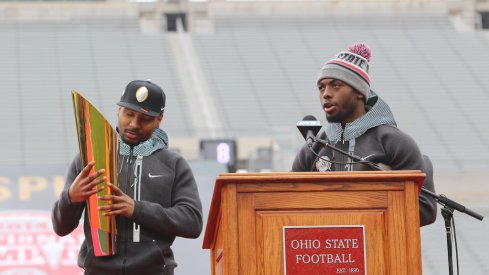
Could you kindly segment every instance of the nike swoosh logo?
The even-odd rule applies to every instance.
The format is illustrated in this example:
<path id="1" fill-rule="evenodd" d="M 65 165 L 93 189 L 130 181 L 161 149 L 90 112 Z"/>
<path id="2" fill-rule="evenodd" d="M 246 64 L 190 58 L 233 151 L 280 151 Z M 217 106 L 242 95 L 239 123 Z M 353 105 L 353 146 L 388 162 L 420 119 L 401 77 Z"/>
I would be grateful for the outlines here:
<path id="1" fill-rule="evenodd" d="M 163 177 L 162 176 L 164 175 L 153 175 L 150 173 L 147 175 L 151 178 Z"/>

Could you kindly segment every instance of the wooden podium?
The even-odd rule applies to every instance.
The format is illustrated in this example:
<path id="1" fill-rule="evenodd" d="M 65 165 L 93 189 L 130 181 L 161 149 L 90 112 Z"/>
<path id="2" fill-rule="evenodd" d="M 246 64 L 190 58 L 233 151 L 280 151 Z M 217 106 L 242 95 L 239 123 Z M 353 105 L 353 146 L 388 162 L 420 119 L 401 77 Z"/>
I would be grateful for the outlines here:
<path id="1" fill-rule="evenodd" d="M 366 171 L 362 172 L 289 173 L 220 174 L 217 178 L 210 209 L 203 244 L 203 249 L 210 249 L 212 275 L 249 275 L 295 275 L 303 272 L 290 272 L 284 262 L 289 250 L 297 248 L 293 245 L 300 243 L 305 247 L 309 244 L 316 254 L 314 258 L 309 257 L 307 266 L 302 258 L 296 255 L 291 264 L 304 264 L 304 274 L 333 274 L 410 275 L 421 274 L 421 254 L 419 220 L 418 191 L 426 175 L 418 171 Z M 328 241 L 313 236 L 308 240 L 295 241 L 291 247 L 285 240 L 285 228 L 290 227 L 304 228 L 315 227 L 329 229 L 338 227 L 358 226 L 363 227 L 364 239 L 363 238 L 364 269 L 334 268 L 335 272 L 314 271 L 314 267 L 327 267 L 328 261 L 325 253 Z M 343 255 L 343 261 L 338 258 L 336 265 L 348 267 L 347 262 Z M 345 247 L 337 246 L 340 250 Z"/>

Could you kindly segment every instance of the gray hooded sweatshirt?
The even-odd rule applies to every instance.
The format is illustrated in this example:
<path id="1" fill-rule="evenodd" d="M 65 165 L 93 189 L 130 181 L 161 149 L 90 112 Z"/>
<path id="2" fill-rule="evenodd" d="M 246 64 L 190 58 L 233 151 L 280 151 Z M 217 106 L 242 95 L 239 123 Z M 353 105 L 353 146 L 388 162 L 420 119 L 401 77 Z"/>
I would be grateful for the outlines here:
<path id="1" fill-rule="evenodd" d="M 88 218 L 86 210 L 84 216 L 84 230 L 86 239 L 83 243 L 79 252 L 78 265 L 86 270 L 86 274 L 171 274 L 176 264 L 170 247 L 176 237 L 197 238 L 202 230 L 202 208 L 197 186 L 192 172 L 187 162 L 179 155 L 166 149 L 168 144 L 167 133 L 157 128 L 150 139 L 136 146 L 131 147 L 120 139 L 120 159 L 119 186 L 125 194 L 135 199 L 135 206 L 132 220 L 120 216 L 116 218 L 117 229 L 116 246 L 117 255 L 95 257 L 94 255 Z M 71 202 L 68 195 L 68 189 L 83 168 L 80 163 L 79 156 L 76 156 L 69 169 L 64 189 L 59 199 L 55 204 L 52 213 L 53 228 L 58 235 L 63 236 L 73 231 L 78 225 L 82 214 L 85 209 L 85 203 L 76 204 Z"/>
<path id="2" fill-rule="evenodd" d="M 372 91 L 366 105 L 366 113 L 354 121 L 343 126 L 339 123 L 327 123 L 325 131 L 318 133 L 318 138 L 325 140 L 334 147 L 392 170 L 420 170 L 427 174 L 423 187 L 434 192 L 433 175 L 432 165 L 428 158 L 422 155 L 416 143 L 410 136 L 398 129 L 393 115 L 388 105 Z M 319 143 L 315 143 L 311 149 L 306 145 L 297 153 L 291 170 L 296 172 L 305 171 L 357 171 L 374 170 L 368 165 L 357 163 L 346 155 L 336 152 L 329 148 L 325 148 Z M 420 192 L 419 198 L 420 218 L 421 226 L 433 223 L 436 218 L 436 201 L 429 196 Z"/>

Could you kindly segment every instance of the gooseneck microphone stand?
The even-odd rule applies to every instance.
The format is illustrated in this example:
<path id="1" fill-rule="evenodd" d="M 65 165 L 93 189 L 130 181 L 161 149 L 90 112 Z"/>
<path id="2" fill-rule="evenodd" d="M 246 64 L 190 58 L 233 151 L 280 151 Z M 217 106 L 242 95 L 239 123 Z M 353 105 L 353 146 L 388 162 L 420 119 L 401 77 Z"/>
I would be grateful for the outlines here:
<path id="1" fill-rule="evenodd" d="M 453 231 L 455 237 L 455 227 L 452 231 L 453 218 L 453 213 L 455 209 L 459 211 L 475 218 L 481 221 L 485 218 L 481 215 L 450 199 L 443 195 L 439 195 L 426 189 L 422 187 L 420 191 L 432 197 L 438 203 L 443 206 L 441 213 L 444 219 L 447 238 L 447 247 L 448 257 L 449 271 L 449 275 L 453 275 L 452 245 L 452 233 Z M 349 153 L 335 147 L 329 144 L 328 141 L 317 138 L 311 138 L 314 142 L 318 142 L 327 148 L 339 153 L 347 156 L 353 160 L 357 163 L 365 164 L 373 169 L 380 171 L 385 170 L 377 164 L 366 160 L 358 156 Z M 458 270 L 458 262 L 457 264 L 457 272 Z"/>
<path id="2" fill-rule="evenodd" d="M 451 275 L 453 274 L 452 245 L 452 232 L 455 237 L 455 226 L 452 231 L 452 224 L 454 225 L 453 219 L 453 214 L 454 210 L 464 213 L 477 219 L 481 221 L 485 218 L 481 215 L 452 200 L 443 195 L 438 195 L 426 189 L 422 188 L 422 192 L 429 195 L 435 199 L 439 204 L 443 206 L 441 213 L 444 219 L 446 232 L 447 244 L 448 259 L 449 269 L 449 274 Z M 458 264 L 457 262 L 457 275 L 458 273 Z"/>

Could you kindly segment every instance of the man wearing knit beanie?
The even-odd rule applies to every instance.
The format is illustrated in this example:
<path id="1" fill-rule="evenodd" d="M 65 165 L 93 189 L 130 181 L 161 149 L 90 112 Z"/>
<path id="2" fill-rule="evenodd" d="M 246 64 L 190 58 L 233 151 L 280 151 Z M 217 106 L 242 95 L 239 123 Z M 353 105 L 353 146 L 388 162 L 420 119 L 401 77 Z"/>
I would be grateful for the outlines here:
<path id="1" fill-rule="evenodd" d="M 326 148 L 320 143 L 306 143 L 298 153 L 293 163 L 292 170 L 297 172 L 304 171 L 357 171 L 372 170 L 372 168 L 364 163 L 356 161 L 351 156 L 357 156 L 376 164 L 384 169 L 401 170 L 421 170 L 427 174 L 423 187 L 434 192 L 432 165 L 428 157 L 422 155 L 416 143 L 410 136 L 398 129 L 393 115 L 388 105 L 370 89 L 371 82 L 369 71 L 371 51 L 368 45 L 364 43 L 357 43 L 350 46 L 348 51 L 342 51 L 323 65 L 318 74 L 317 83 L 320 101 L 328 122 L 324 130 L 318 134 L 320 139 L 325 140 L 331 145 L 348 154 L 341 154 L 336 150 Z M 433 223 L 436 218 L 436 201 L 430 197 L 421 192 L 419 196 L 420 226 Z"/>
<path id="2" fill-rule="evenodd" d="M 319 72 L 317 83 L 321 82 L 324 78 L 331 78 L 341 80 L 347 83 L 357 91 L 364 95 L 366 100 L 370 92 L 370 87 L 369 64 L 371 53 L 370 48 L 365 43 L 356 43 L 358 44 L 351 45 L 348 52 L 341 52 L 337 54 L 335 58 L 330 60 L 323 66 Z"/>
<path id="3" fill-rule="evenodd" d="M 349 47 L 349 51 L 343 51 L 337 54 L 336 57 L 326 62 L 320 70 L 318 75 L 317 84 L 319 91 L 322 95 L 320 99 L 328 121 L 344 123 L 350 122 L 361 116 L 365 113 L 365 108 L 362 102 L 365 104 L 370 93 L 370 77 L 368 73 L 371 52 L 368 46 L 363 43 L 358 43 Z M 332 101 L 332 94 L 334 94 L 336 101 Z"/>

